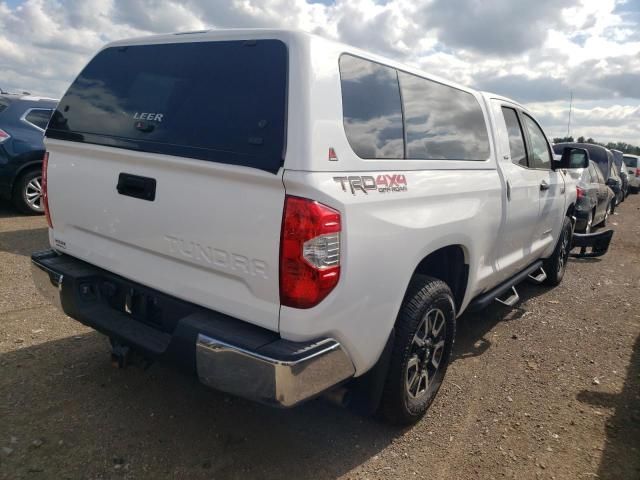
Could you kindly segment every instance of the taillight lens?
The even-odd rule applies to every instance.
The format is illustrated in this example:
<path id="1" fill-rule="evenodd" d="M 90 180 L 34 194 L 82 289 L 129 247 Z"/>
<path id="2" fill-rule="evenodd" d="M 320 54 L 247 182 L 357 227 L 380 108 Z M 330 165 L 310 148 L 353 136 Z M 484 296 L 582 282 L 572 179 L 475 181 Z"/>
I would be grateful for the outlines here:
<path id="1" fill-rule="evenodd" d="M 45 215 L 49 228 L 53 228 L 50 214 L 48 198 L 48 182 L 47 178 L 48 166 L 49 152 L 45 152 L 43 159 L 42 170 L 42 186 L 41 184 L 42 192 L 42 202 Z"/>
<path id="2" fill-rule="evenodd" d="M 635 175 L 636 177 L 640 177 L 640 168 L 636 168 Z"/>
<path id="3" fill-rule="evenodd" d="M 584 198 L 585 196 L 585 190 L 580 187 L 576 187 L 577 195 L 577 200 L 580 200 Z"/>
<path id="4" fill-rule="evenodd" d="M 0 130 L 0 143 L 2 143 L 7 140 L 11 138 L 11 137 L 8 133 L 1 129 Z"/>
<path id="5" fill-rule="evenodd" d="M 280 300 L 282 305 L 297 308 L 310 308 L 318 304 L 331 292 L 338 282 L 340 274 L 340 243 L 341 217 L 338 211 L 312 200 L 286 195 L 281 237 L 280 272 Z"/>

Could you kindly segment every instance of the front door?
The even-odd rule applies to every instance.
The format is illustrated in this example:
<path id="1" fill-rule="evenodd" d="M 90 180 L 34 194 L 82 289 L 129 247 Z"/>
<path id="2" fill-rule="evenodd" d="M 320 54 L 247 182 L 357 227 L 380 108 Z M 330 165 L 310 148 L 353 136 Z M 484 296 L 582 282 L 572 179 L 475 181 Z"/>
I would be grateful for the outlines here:
<path id="1" fill-rule="evenodd" d="M 525 112 L 521 116 L 528 140 L 529 168 L 536 173 L 539 183 L 539 194 L 540 204 L 538 220 L 532 240 L 532 248 L 537 257 L 550 255 L 560 234 L 565 214 L 565 181 L 562 172 L 552 170 L 552 151 L 546 136 L 535 120 Z"/>

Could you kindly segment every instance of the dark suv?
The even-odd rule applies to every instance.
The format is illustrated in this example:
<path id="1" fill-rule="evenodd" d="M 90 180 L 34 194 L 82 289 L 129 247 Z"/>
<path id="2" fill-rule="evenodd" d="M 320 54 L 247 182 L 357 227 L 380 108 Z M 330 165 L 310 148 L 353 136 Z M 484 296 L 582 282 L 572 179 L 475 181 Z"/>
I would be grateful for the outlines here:
<path id="1" fill-rule="evenodd" d="M 0 197 L 11 200 L 20 211 L 34 214 L 43 213 L 41 194 L 42 161 L 44 153 L 43 135 L 51 115 L 57 104 L 57 100 L 26 95 L 18 95 L 2 93 L 0 97 Z"/>
<path id="2" fill-rule="evenodd" d="M 554 152 L 557 154 L 561 153 L 565 147 L 580 148 L 587 150 L 591 159 L 597 164 L 604 178 L 606 185 L 611 188 L 614 194 L 614 201 L 611 206 L 611 214 L 615 209 L 616 205 L 618 205 L 622 199 L 622 181 L 617 172 L 615 165 L 614 154 L 608 149 L 602 146 L 596 144 L 578 143 L 560 143 L 553 146 Z"/>

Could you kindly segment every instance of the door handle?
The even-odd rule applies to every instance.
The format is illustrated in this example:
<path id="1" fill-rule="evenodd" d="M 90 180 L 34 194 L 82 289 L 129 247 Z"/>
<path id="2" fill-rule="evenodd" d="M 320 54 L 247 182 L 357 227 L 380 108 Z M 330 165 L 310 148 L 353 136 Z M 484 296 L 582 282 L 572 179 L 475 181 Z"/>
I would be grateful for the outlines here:
<path id="1" fill-rule="evenodd" d="M 548 183 L 544 180 L 540 183 L 540 191 L 544 191 L 549 190 L 550 187 Z"/>
<path id="2" fill-rule="evenodd" d="M 507 200 L 510 201 L 511 199 L 511 185 L 509 180 L 507 180 L 506 185 L 506 192 Z"/>
<path id="3" fill-rule="evenodd" d="M 126 173 L 120 173 L 116 189 L 120 195 L 122 195 L 149 201 L 154 201 L 156 193 L 156 180 L 153 178 L 139 176 Z"/>

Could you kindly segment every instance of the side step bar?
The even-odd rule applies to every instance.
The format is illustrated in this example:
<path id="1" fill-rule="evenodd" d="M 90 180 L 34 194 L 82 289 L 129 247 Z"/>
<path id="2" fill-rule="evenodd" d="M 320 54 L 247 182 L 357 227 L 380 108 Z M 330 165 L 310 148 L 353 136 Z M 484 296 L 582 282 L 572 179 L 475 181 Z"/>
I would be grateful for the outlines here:
<path id="1" fill-rule="evenodd" d="M 480 295 L 473 300 L 471 302 L 467 310 L 473 312 L 481 310 L 490 305 L 494 300 L 499 299 L 500 303 L 510 306 L 512 306 L 520 299 L 513 287 L 525 280 L 532 274 L 539 270 L 542 270 L 542 261 L 538 260 L 520 272 L 486 293 Z M 513 289 L 512 295 L 505 299 L 501 299 L 502 296 L 511 289 Z M 516 299 L 510 304 L 509 304 L 512 300 L 515 295 Z"/>
<path id="2" fill-rule="evenodd" d="M 495 301 L 509 307 L 513 307 L 520 299 L 520 298 L 514 285 L 511 288 L 511 294 L 509 297 L 502 299 L 497 297 L 496 296 Z"/>
<path id="3" fill-rule="evenodd" d="M 541 284 L 547 279 L 547 275 L 543 268 L 541 266 L 538 273 L 534 274 L 535 272 L 532 273 L 528 275 L 528 279 L 534 283 L 539 285 Z"/>

